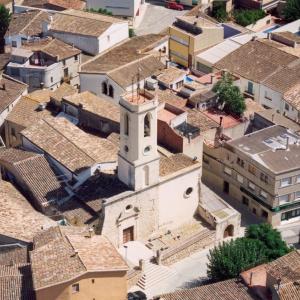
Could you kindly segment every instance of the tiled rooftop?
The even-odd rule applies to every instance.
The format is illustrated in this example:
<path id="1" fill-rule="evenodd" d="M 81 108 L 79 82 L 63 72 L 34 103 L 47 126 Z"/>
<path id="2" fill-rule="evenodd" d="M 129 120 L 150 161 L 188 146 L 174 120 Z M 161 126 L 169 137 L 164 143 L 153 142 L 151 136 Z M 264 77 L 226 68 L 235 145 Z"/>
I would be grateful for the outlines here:
<path id="1" fill-rule="evenodd" d="M 63 42 L 57 39 L 53 39 L 49 38 L 47 40 L 43 40 L 34 42 L 24 43 L 22 47 L 25 49 L 28 49 L 32 51 L 40 51 L 51 57 L 55 58 L 58 61 L 77 55 L 81 53 L 81 50 L 78 49 L 73 46 Z"/>
<path id="2" fill-rule="evenodd" d="M 53 9 L 57 10 L 72 9 L 77 9 L 79 10 L 84 8 L 85 6 L 85 2 L 80 0 L 23 0 L 22 5 L 26 6 L 39 8 L 46 9 Z"/>
<path id="3" fill-rule="evenodd" d="M 215 66 L 219 70 L 226 69 L 230 72 L 256 82 L 261 82 L 271 75 L 281 67 L 282 68 L 297 60 L 298 57 L 271 46 L 260 40 L 256 40 L 254 41 L 250 41 L 236 50 L 232 52 L 228 55 L 219 61 Z"/>
<path id="4" fill-rule="evenodd" d="M 172 293 L 168 294 L 161 295 L 161 300 L 238 300 L 253 300 L 253 298 L 246 287 L 239 281 L 235 279 L 231 279 L 211 284 L 205 285 L 190 289 L 185 289 L 176 291 Z"/>
<path id="5" fill-rule="evenodd" d="M 30 254 L 32 268 L 34 288 L 37 289 L 47 286 L 55 285 L 61 282 L 75 278 L 87 272 L 97 272 L 116 271 L 121 270 L 126 271 L 128 268 L 126 264 L 112 244 L 104 236 L 94 235 L 91 233 L 73 230 L 69 231 L 62 228 L 57 227 L 44 232 L 35 238 L 34 243 L 34 249 Z"/>
<path id="6" fill-rule="evenodd" d="M 2 75 L 2 79 L 0 75 L 0 111 L 1 113 L 11 104 L 24 93 L 27 89 L 27 85 L 10 77 L 6 75 Z"/>
<path id="7" fill-rule="evenodd" d="M 41 207 L 47 207 L 51 201 L 57 199 L 61 199 L 67 196 L 67 194 L 62 183 L 60 183 L 59 178 L 43 155 L 11 148 L 0 150 L 0 165 L 21 180 L 22 184 L 21 188 L 28 190 L 38 202 Z"/>
<path id="8" fill-rule="evenodd" d="M 105 139 L 93 136 L 86 133 L 74 125 L 69 121 L 63 118 L 58 117 L 58 118 L 49 117 L 37 122 L 28 128 L 22 131 L 22 135 L 33 143 L 72 172 L 79 172 L 97 163 L 114 162 L 117 160 L 117 155 L 118 149 L 114 144 Z"/>
<path id="9" fill-rule="evenodd" d="M 100 14 L 94 13 L 90 13 L 71 9 L 54 15 L 53 20 L 50 25 L 50 30 L 55 32 L 56 31 L 60 32 L 73 33 L 73 34 L 91 36 L 98 37 L 110 27 L 114 23 L 124 22 L 126 21 L 112 17 Z"/>
<path id="10" fill-rule="evenodd" d="M 37 212 L 21 194 L 8 182 L 2 181 L 0 184 L 0 202 L 1 206 L 0 215 L 0 234 L 8 236 L 18 240 L 25 241 L 31 241 L 34 235 L 41 231 L 45 228 L 56 225 L 56 223 L 45 216 Z"/>
<path id="11" fill-rule="evenodd" d="M 299 79 L 299 83 L 292 87 L 284 93 L 284 97 L 283 95 L 284 100 L 298 110 L 300 110 L 300 77 Z M 300 73 L 300 68 L 299 71 Z"/>
<path id="12" fill-rule="evenodd" d="M 161 41 L 166 39 L 166 35 L 154 34 L 148 34 L 150 35 L 138 36 L 134 37 L 125 42 L 120 45 L 113 48 L 109 51 L 103 54 L 101 54 L 90 60 L 81 66 L 81 71 L 84 73 L 106 73 L 111 71 L 147 56 L 146 52 L 151 50 Z"/>
<path id="13" fill-rule="evenodd" d="M 82 105 L 82 109 L 86 111 L 90 112 L 99 116 L 119 123 L 120 121 L 120 111 L 118 106 L 111 102 L 95 95 L 88 91 L 87 91 L 80 93 L 65 97 L 64 98 L 68 102 L 73 104 L 76 106 Z"/>
<path id="14" fill-rule="evenodd" d="M 162 177 L 167 176 L 184 169 L 193 166 L 198 166 L 199 168 L 199 162 L 193 160 L 187 156 L 183 154 L 174 154 L 173 156 L 167 157 L 162 156 L 160 159 L 160 176 Z"/>
<path id="15" fill-rule="evenodd" d="M 51 97 L 50 98 L 58 102 L 61 102 L 63 97 L 65 97 L 73 95 L 79 92 L 78 91 L 75 87 L 74 87 L 66 83 L 61 84 L 56 90 L 51 93 Z"/>
<path id="16" fill-rule="evenodd" d="M 30 36 L 39 36 L 42 32 L 42 25 L 44 21 L 48 20 L 49 15 L 47 12 L 36 10 L 31 10 L 29 11 L 23 12 L 21 13 L 13 14 L 12 19 L 10 23 L 9 28 L 6 33 L 6 36 L 11 36 L 20 34 L 24 34 Z"/>

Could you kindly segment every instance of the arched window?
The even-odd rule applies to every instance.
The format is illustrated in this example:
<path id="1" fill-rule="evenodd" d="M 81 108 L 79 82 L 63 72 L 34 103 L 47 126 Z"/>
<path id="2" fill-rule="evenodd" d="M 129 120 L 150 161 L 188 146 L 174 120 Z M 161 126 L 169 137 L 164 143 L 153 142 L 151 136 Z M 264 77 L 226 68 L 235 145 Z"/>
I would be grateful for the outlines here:
<path id="1" fill-rule="evenodd" d="M 103 94 L 107 95 L 108 91 L 107 84 L 106 82 L 102 82 L 102 94 Z"/>
<path id="2" fill-rule="evenodd" d="M 150 128 L 151 124 L 150 122 L 151 114 L 149 113 L 145 116 L 144 121 L 144 137 L 150 136 L 151 126 Z"/>
<path id="3" fill-rule="evenodd" d="M 113 98 L 114 98 L 114 89 L 110 84 L 109 86 L 109 96 Z"/>
<path id="4" fill-rule="evenodd" d="M 127 113 L 125 113 L 124 116 L 124 133 L 125 135 L 129 135 L 129 118 Z"/>

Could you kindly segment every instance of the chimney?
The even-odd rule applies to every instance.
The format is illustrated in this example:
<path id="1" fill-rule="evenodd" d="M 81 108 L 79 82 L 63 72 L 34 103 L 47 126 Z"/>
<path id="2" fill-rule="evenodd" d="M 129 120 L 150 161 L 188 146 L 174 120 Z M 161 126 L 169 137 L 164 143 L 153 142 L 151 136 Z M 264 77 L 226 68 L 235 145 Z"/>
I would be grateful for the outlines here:
<path id="1" fill-rule="evenodd" d="M 257 36 L 254 35 L 251 39 L 251 41 L 256 41 L 257 37 Z"/>
<path id="2" fill-rule="evenodd" d="M 144 271 L 145 267 L 145 260 L 144 259 L 140 259 L 139 262 L 139 269 L 142 271 Z"/>
<path id="3" fill-rule="evenodd" d="M 6 86 L 4 82 L 1 86 L 1 90 L 6 90 Z"/>
<path id="4" fill-rule="evenodd" d="M 277 281 L 277 290 L 279 291 L 281 284 L 281 279 L 280 277 Z"/>

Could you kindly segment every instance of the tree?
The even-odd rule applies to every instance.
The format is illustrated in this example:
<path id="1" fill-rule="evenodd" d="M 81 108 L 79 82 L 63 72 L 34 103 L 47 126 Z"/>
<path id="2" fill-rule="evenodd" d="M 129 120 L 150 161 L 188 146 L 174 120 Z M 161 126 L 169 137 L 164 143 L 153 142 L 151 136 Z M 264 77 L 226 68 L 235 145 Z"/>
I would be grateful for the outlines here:
<path id="1" fill-rule="evenodd" d="M 233 80 L 231 75 L 226 73 L 225 73 L 220 81 L 217 82 L 213 88 L 213 91 L 217 93 L 219 102 L 224 105 L 224 110 L 230 113 L 237 114 L 235 115 L 240 115 L 245 111 L 246 107 L 245 100 L 238 87 L 233 85 Z"/>
<path id="2" fill-rule="evenodd" d="M 258 20 L 264 17 L 265 17 L 266 13 L 262 10 L 261 9 L 257 9 L 255 10 L 235 10 L 233 16 L 234 14 L 234 16 L 236 23 L 242 26 L 247 26 L 254 23 Z"/>
<path id="3" fill-rule="evenodd" d="M 0 38 L 3 38 L 9 25 L 11 17 L 11 15 L 9 11 L 4 5 L 0 5 Z"/>
<path id="4" fill-rule="evenodd" d="M 213 3 L 212 16 L 218 20 L 219 22 L 223 22 L 228 20 L 228 13 L 226 11 L 226 5 L 224 1 L 214 1 Z"/>
<path id="5" fill-rule="evenodd" d="M 280 232 L 275 229 L 273 229 L 271 225 L 266 223 L 256 225 L 250 225 L 246 230 L 246 235 L 245 233 L 246 238 L 255 239 L 261 241 L 264 245 L 266 249 L 265 253 L 268 261 L 274 260 L 290 252 L 291 250 L 287 245 L 285 241 L 283 241 Z"/>
<path id="6" fill-rule="evenodd" d="M 210 250 L 209 254 L 208 273 L 209 278 L 215 281 L 219 281 L 238 277 L 241 272 L 248 269 L 263 263 L 266 262 L 265 250 L 265 246 L 261 241 L 253 239 L 243 238 L 239 238 L 229 242 L 225 242 L 211 250 Z"/>
<path id="7" fill-rule="evenodd" d="M 283 12 L 284 18 L 289 21 L 294 21 L 298 19 L 300 19 L 300 0 L 287 0 Z"/>

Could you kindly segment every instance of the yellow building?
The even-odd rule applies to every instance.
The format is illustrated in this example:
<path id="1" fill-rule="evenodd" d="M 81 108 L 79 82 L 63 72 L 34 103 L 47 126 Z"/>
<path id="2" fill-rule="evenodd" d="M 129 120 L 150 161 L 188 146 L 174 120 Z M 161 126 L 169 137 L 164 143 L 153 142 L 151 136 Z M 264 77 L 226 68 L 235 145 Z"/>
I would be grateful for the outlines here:
<path id="1" fill-rule="evenodd" d="M 222 26 L 213 22 L 208 20 L 201 17 L 193 16 L 179 16 L 173 24 L 173 25 L 169 27 L 169 53 L 171 61 L 175 62 L 185 67 L 190 68 L 194 68 L 194 59 L 195 55 L 201 50 L 219 43 L 223 40 L 224 34 L 224 30 Z"/>
<path id="2" fill-rule="evenodd" d="M 33 287 L 37 300 L 101 300 L 123 300 L 127 299 L 127 265 L 115 248 L 104 236 L 99 235 L 95 235 L 90 232 L 79 232 L 80 229 L 67 226 L 62 227 L 53 227 L 43 232 L 34 238 L 34 248 L 30 253 Z"/>

